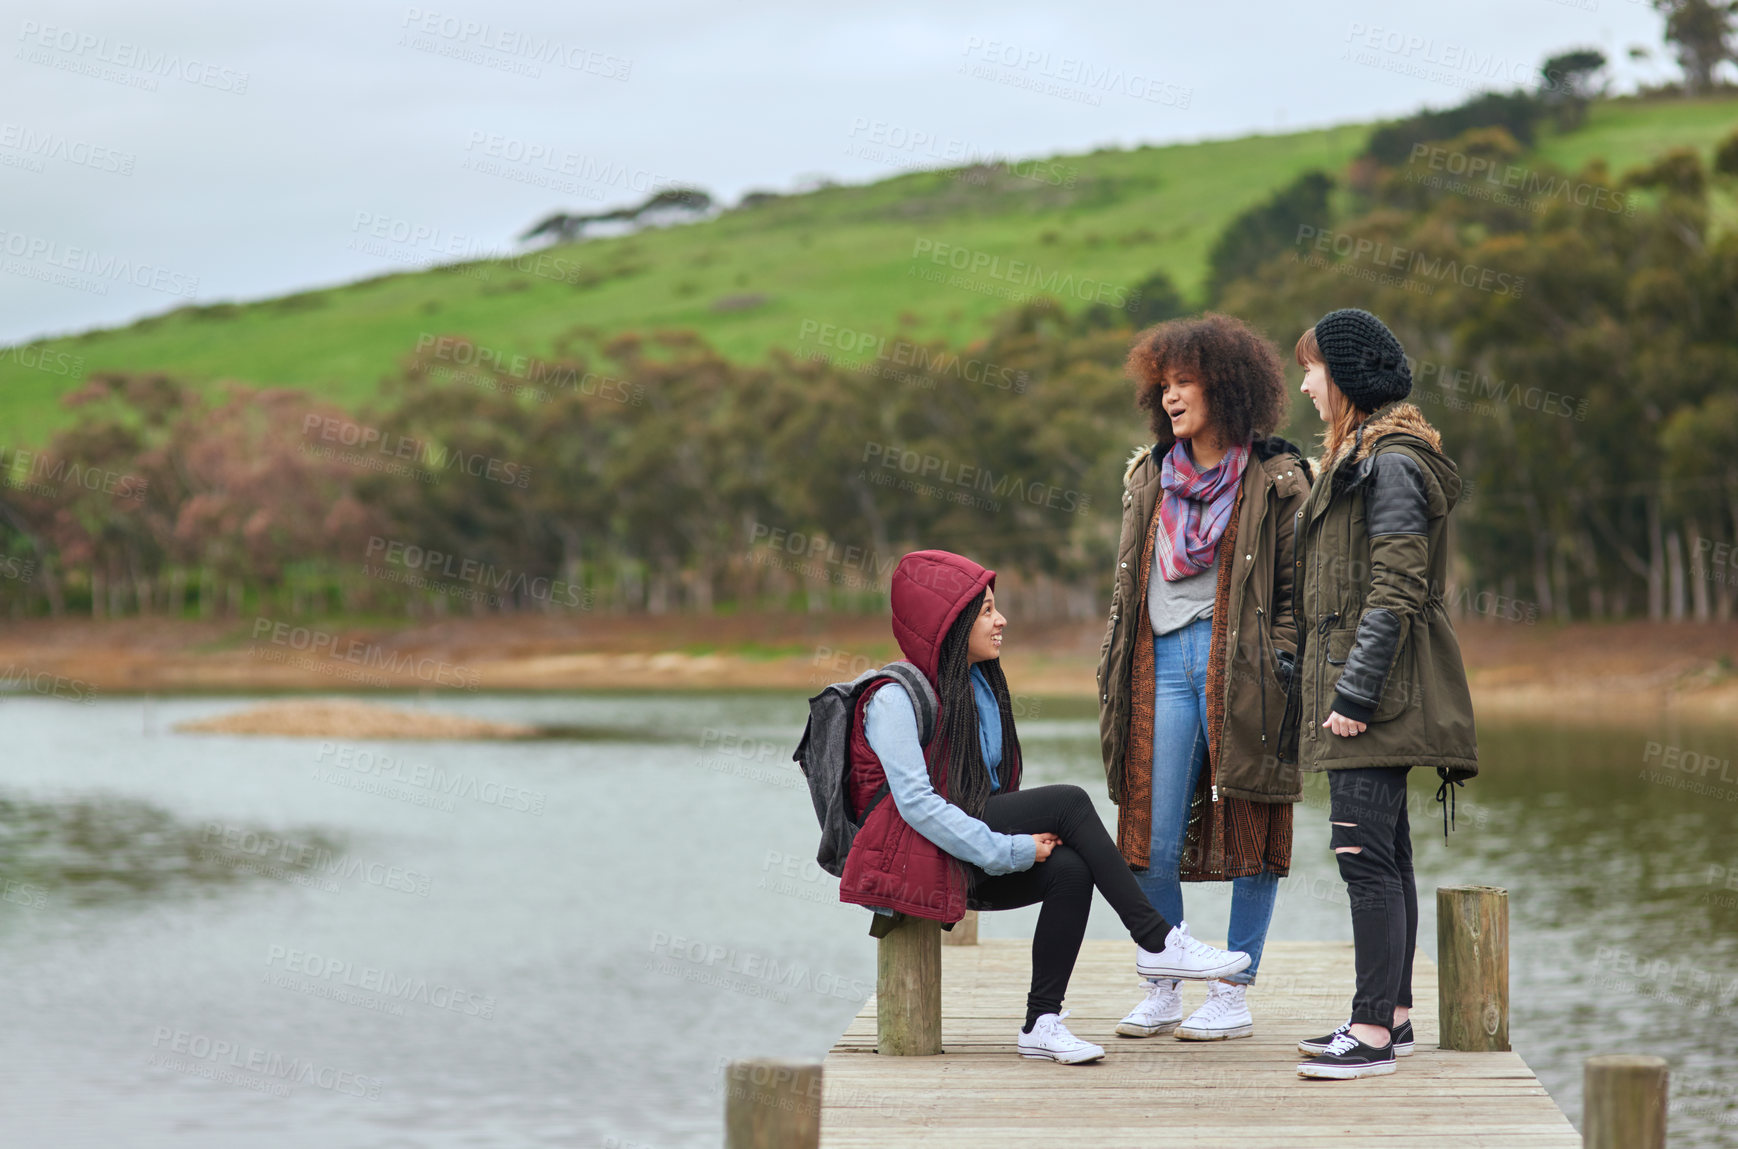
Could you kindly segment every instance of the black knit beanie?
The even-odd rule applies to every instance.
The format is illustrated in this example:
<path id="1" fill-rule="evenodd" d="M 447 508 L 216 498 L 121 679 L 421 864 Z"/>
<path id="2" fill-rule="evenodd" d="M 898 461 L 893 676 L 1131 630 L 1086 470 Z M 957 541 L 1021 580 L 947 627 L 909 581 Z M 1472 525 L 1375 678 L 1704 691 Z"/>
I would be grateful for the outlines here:
<path id="1" fill-rule="evenodd" d="M 1387 403 L 1407 398 L 1412 386 L 1411 371 L 1400 342 L 1385 324 L 1371 313 L 1358 309 L 1341 309 L 1326 314 L 1315 326 L 1316 339 L 1333 381 L 1358 409 L 1369 412 Z"/>

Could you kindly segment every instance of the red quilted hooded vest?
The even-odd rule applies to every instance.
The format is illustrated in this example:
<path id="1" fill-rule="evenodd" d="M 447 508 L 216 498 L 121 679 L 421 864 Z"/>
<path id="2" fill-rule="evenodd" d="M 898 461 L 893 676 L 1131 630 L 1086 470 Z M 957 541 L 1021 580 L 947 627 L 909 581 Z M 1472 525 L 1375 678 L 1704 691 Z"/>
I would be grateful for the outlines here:
<path id="1" fill-rule="evenodd" d="M 841 881 L 840 897 L 843 902 L 883 907 L 948 923 L 960 920 L 965 914 L 967 883 L 965 866 L 911 828 L 900 815 L 891 796 L 878 804 L 854 839 Z M 898 564 L 891 581 L 892 629 L 903 654 L 935 684 L 941 643 L 958 616 L 986 587 L 993 587 L 996 573 L 951 552 L 931 550 L 908 553 Z M 851 733 L 851 800 L 860 811 L 887 780 L 884 771 L 863 730 L 864 709 L 874 692 L 896 682 L 888 678 L 862 692 Z M 930 778 L 938 793 L 947 797 L 946 764 L 937 761 Z M 1019 763 L 1005 772 L 1007 793 L 1019 789 Z"/>

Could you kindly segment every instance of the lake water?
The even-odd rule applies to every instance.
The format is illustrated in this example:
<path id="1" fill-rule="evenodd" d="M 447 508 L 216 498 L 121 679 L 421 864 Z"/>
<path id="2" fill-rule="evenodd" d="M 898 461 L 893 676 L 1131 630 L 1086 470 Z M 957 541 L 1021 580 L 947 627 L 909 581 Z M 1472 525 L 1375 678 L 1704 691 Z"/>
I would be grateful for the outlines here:
<path id="1" fill-rule="evenodd" d="M 875 958 L 863 911 L 837 904 L 836 883 L 811 865 L 817 829 L 790 755 L 805 709 L 796 693 L 443 696 L 427 704 L 453 712 L 590 729 L 589 737 L 525 743 L 353 743 L 175 734 L 174 722 L 239 709 L 241 699 L 5 699 L 6 754 L 0 768 L 0 963 L 7 975 L 0 1038 L 8 1145 L 212 1147 L 263 1143 L 368 1149 L 426 1146 L 673 1149 L 721 1142 L 720 1062 L 749 1055 L 820 1059 L 872 988 Z M 1485 882 L 1511 890 L 1513 1041 L 1567 1113 L 1579 1119 L 1582 1059 L 1599 1051 L 1655 1052 L 1671 1061 L 1674 1146 L 1738 1144 L 1738 735 L 1661 723 L 1618 732 L 1539 725 L 1480 728 L 1484 775 L 1461 792 L 1457 831 L 1445 845 L 1429 784 L 1415 779 L 1413 810 L 1426 951 L 1434 945 L 1434 886 Z M 1324 784 L 1314 777 L 1298 815 L 1294 862 L 1269 935 L 1276 939 L 1349 939 L 1344 893 L 1327 846 Z M 1108 824 L 1094 719 L 1081 703 L 1048 703 L 1021 724 L 1030 784 L 1072 780 L 1093 793 Z M 1203 937 L 1224 934 L 1226 888 L 1188 887 L 1189 919 Z M 1029 936 L 1033 910 L 984 916 L 986 936 Z M 1100 903 L 1091 935 L 1117 938 L 1116 918 Z"/>

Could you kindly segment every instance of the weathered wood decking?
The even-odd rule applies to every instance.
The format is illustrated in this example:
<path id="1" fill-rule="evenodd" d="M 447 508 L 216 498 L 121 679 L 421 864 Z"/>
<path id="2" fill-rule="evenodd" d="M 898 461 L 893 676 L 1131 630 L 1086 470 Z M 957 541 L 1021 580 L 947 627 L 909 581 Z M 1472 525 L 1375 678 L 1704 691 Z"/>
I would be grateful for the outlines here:
<path id="1" fill-rule="evenodd" d="M 882 1057 L 875 1054 L 876 1002 L 871 998 L 825 1059 L 821 1146 L 1002 1148 L 1032 1141 L 1092 1149 L 1206 1146 L 1252 1149 L 1308 1146 L 1494 1147 L 1579 1149 L 1582 1140 L 1517 1053 L 1455 1053 L 1437 1049 L 1437 968 L 1421 954 L 1416 960 L 1414 1021 L 1419 1049 L 1390 1076 L 1341 1083 L 1297 1078 L 1295 1040 L 1326 1033 L 1346 1017 L 1352 990 L 1352 949 L 1345 943 L 1269 943 L 1258 983 L 1248 994 L 1257 1036 L 1212 1044 L 1117 1037 L 1113 1027 L 1141 994 L 1130 942 L 1087 941 L 1070 986 L 1067 1025 L 1078 1036 L 1106 1047 L 1105 1060 L 1080 1067 L 1022 1059 L 1013 1051 L 1029 977 L 1029 941 L 991 939 L 974 946 L 943 946 L 943 1054 L 936 1057 Z M 1185 984 L 1185 1013 L 1200 1003 L 1205 989 Z"/>

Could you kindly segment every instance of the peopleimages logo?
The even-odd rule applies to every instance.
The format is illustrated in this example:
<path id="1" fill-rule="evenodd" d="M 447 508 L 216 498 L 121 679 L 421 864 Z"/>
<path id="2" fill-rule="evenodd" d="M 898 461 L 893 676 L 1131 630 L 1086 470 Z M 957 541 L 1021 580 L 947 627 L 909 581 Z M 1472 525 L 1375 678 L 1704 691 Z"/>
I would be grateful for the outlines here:
<path id="1" fill-rule="evenodd" d="M 1432 257 L 1419 250 L 1306 224 L 1299 225 L 1294 243 L 1300 248 L 1313 248 L 1316 253 L 1331 253 L 1349 263 L 1363 265 L 1408 279 L 1450 283 L 1495 294 L 1520 298 L 1526 278 L 1449 257 Z"/>
<path id="2" fill-rule="evenodd" d="M 106 283 L 122 283 L 180 297 L 191 297 L 198 289 L 198 277 L 146 262 L 141 262 L 75 245 L 67 245 L 42 236 L 0 230 L 0 249 L 5 255 L 72 274 L 89 277 L 93 282 L 83 289 L 95 288 L 97 294 L 106 294 Z"/>
<path id="3" fill-rule="evenodd" d="M 1407 163 L 1409 181 L 1457 192 L 1472 191 L 1482 182 L 1489 192 L 1514 192 L 1519 194 L 1500 201 L 1514 205 L 1526 204 L 1542 208 L 1554 201 L 1605 211 L 1614 214 L 1635 215 L 1636 198 L 1602 185 L 1541 172 L 1523 165 L 1504 163 L 1491 156 L 1478 155 L 1421 142 L 1413 145 Z M 1428 175 L 1421 168 L 1456 178 L 1445 181 Z"/>
<path id="4" fill-rule="evenodd" d="M 1101 66 L 1079 58 L 1054 54 L 1047 49 L 973 36 L 967 38 L 963 56 L 978 62 L 975 70 L 967 64 L 960 70 L 977 78 L 990 79 L 1097 106 L 1102 104 L 1104 93 L 1187 110 L 1192 100 L 1193 89 L 1112 65 Z M 1003 69 L 1000 77 L 992 69 Z"/>
<path id="5" fill-rule="evenodd" d="M 493 593 L 498 604 L 503 595 L 580 609 L 589 609 L 592 597 L 585 587 L 567 581 L 540 576 L 528 576 L 526 572 L 510 568 L 503 570 L 476 559 L 379 536 L 370 536 L 365 555 L 371 559 L 379 557 L 390 566 L 419 572 L 426 577 L 469 583 Z"/>
<path id="6" fill-rule="evenodd" d="M 798 337 L 800 341 L 811 342 L 840 351 L 842 358 L 837 364 L 842 367 L 862 362 L 864 356 L 871 356 L 875 362 L 912 367 L 929 375 L 941 375 L 1019 394 L 1027 390 L 1029 379 L 1027 372 L 984 360 L 961 356 L 945 349 L 934 349 L 900 338 L 890 339 L 885 336 L 810 319 L 800 321 Z"/>
<path id="7" fill-rule="evenodd" d="M 414 1003 L 488 1020 L 494 1019 L 496 998 L 462 990 L 446 983 L 410 975 L 400 975 L 379 967 L 359 966 L 354 962 L 272 943 L 265 963 L 268 969 L 297 974 L 320 982 L 368 992 L 397 1003 Z"/>
<path id="8" fill-rule="evenodd" d="M 377 888 L 427 897 L 433 884 L 430 875 L 398 865 L 333 852 L 325 846 L 232 825 L 208 822 L 203 837 L 202 856 L 209 861 L 251 864 L 257 867 L 287 867 L 288 871 L 331 879 L 357 878 Z"/>
<path id="9" fill-rule="evenodd" d="M 632 60 L 579 45 L 566 43 L 543 35 L 413 6 L 407 7 L 401 25 L 407 38 L 400 41 L 408 46 L 477 63 L 488 62 L 485 54 L 492 54 L 496 61 L 522 64 L 522 68 L 512 69 L 537 78 L 541 73 L 538 65 L 547 64 L 625 82 L 630 76 Z"/>
<path id="10" fill-rule="evenodd" d="M 468 475 L 521 488 L 528 486 L 531 473 L 529 466 L 402 435 L 338 418 L 310 413 L 303 418 L 303 438 L 316 437 L 324 442 L 358 449 L 353 453 L 359 457 L 369 448 L 379 455 L 410 461 L 431 473 L 456 469 Z M 314 453 L 318 448 L 304 442 L 305 453 Z"/>
<path id="11" fill-rule="evenodd" d="M 11 122 L 0 124 L 0 149 L 17 151 L 39 163 L 32 170 L 42 171 L 40 160 L 55 159 L 72 165 L 125 176 L 133 175 L 137 158 L 135 154 L 124 152 L 86 140 Z"/>
<path id="12" fill-rule="evenodd" d="M 911 272 L 931 282 L 940 282 L 945 278 L 940 272 L 924 273 L 923 261 L 971 276 L 980 275 L 1026 291 L 1027 295 L 1040 294 L 1071 297 L 1080 301 L 1102 303 L 1114 308 L 1131 308 L 1139 303 L 1139 295 L 1124 287 L 1087 277 L 1076 277 L 1071 273 L 1022 260 L 1008 258 L 992 253 L 920 237 L 915 240 L 911 258 L 915 262 Z"/>
<path id="13" fill-rule="evenodd" d="M 860 462 L 864 465 L 858 476 L 878 485 L 895 485 L 897 472 L 912 476 L 914 482 L 930 489 L 920 493 L 935 493 L 958 496 L 950 501 L 966 501 L 962 491 L 986 492 L 998 499 L 1006 498 L 1018 503 L 1076 514 L 1087 514 L 1091 508 L 1090 494 L 1052 484 L 1025 479 L 1006 472 L 998 476 L 986 466 L 928 454 L 891 444 L 867 442 Z M 1000 510 L 1000 502 L 981 500 L 986 509 Z"/>
<path id="14" fill-rule="evenodd" d="M 156 1052 L 150 1063 L 155 1067 L 168 1068 L 229 1083 L 246 1084 L 245 1079 L 230 1082 L 229 1078 L 211 1074 L 210 1067 L 224 1067 L 259 1075 L 277 1085 L 304 1084 L 351 1096 L 373 1100 L 380 1098 L 383 1082 L 378 1078 L 230 1040 L 157 1025 L 151 1045 Z M 208 1064 L 205 1069 L 171 1058 L 170 1053 Z"/>
<path id="15" fill-rule="evenodd" d="M 331 764 L 355 776 L 387 783 L 397 783 L 438 794 L 446 798 L 466 798 L 482 804 L 542 816 L 547 798 L 546 793 L 481 778 L 461 770 L 450 771 L 425 763 L 410 763 L 405 758 L 323 740 L 315 756 L 315 762 Z"/>
<path id="16" fill-rule="evenodd" d="M 94 34 L 22 19 L 17 40 L 24 45 L 17 57 L 38 64 L 112 80 L 121 80 L 115 69 L 143 73 L 123 80 L 127 85 L 157 91 L 157 78 L 177 79 L 190 84 L 239 95 L 247 93 L 249 73 L 192 58 Z M 50 51 L 62 54 L 60 60 L 50 55 Z"/>
<path id="17" fill-rule="evenodd" d="M 306 652 L 308 665 L 318 667 L 322 661 L 354 664 L 366 670 L 384 670 L 396 674 L 412 674 L 423 681 L 475 691 L 480 680 L 479 672 L 465 666 L 407 652 L 394 652 L 374 643 L 345 639 L 335 633 L 260 617 L 255 620 L 252 631 L 256 653 L 261 639 L 289 651 Z"/>

